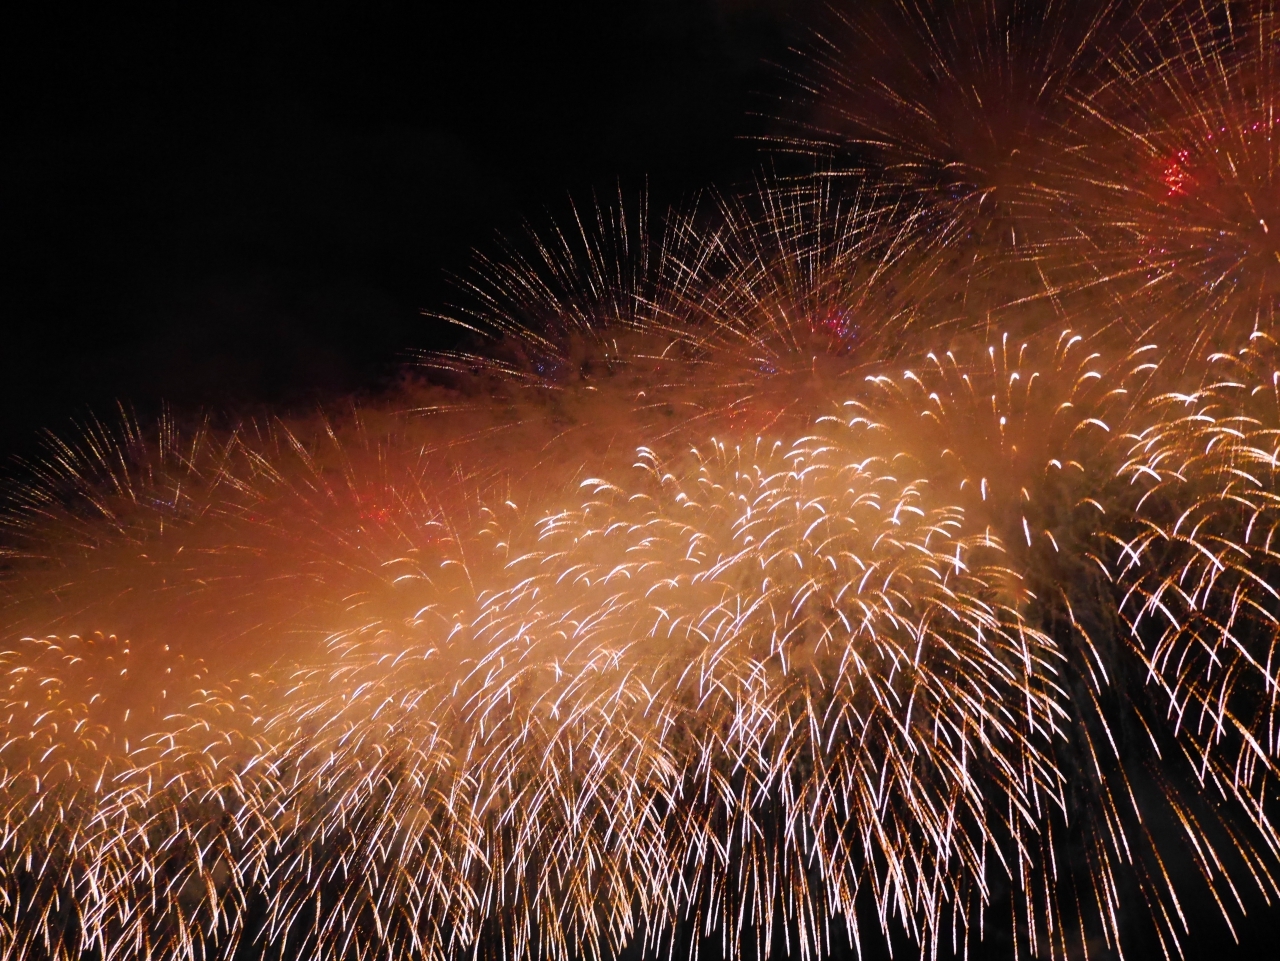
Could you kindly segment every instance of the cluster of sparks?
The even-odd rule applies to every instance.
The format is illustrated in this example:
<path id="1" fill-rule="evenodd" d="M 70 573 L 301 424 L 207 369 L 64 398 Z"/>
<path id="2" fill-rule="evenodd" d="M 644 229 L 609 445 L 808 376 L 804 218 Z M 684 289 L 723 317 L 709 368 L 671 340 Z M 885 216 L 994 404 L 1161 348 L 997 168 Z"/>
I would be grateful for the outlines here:
<path id="1" fill-rule="evenodd" d="M 284 420 L 94 424 L 28 466 L 1 519 L 7 544 L 0 643 L 0 958 L 581 958 L 824 955 L 901 943 L 929 956 L 972 953 L 985 938 L 1013 956 L 1104 957 L 1145 936 L 1176 957 L 1191 927 L 1187 901 L 1208 891 L 1229 927 L 1252 905 L 1280 897 L 1280 335 L 1272 329 L 1280 283 L 1275 74 L 1280 18 L 1269 2 L 1045 4 L 905 1 L 838 13 L 805 62 L 800 123 L 776 145 L 818 159 L 822 173 L 709 200 L 658 219 L 613 205 L 483 263 L 453 320 L 478 333 L 482 349 L 423 357 L 432 380 L 384 403 Z"/>

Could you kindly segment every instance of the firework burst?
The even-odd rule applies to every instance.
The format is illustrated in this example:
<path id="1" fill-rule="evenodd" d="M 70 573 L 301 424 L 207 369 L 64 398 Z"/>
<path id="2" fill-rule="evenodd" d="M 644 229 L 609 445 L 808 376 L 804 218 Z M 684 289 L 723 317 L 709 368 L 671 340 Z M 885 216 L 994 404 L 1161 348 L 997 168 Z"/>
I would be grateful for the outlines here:
<path id="1" fill-rule="evenodd" d="M 406 452 L 419 419 L 375 444 L 360 420 L 312 432 L 237 431 L 231 443 L 183 442 L 166 426 L 153 447 L 136 431 L 63 453 L 59 500 L 32 488 L 22 527 L 52 533 L 62 579 L 76 543 L 89 560 L 71 579 L 58 624 L 128 622 L 137 639 L 27 639 L 8 655 L 10 729 L 26 732 L 6 746 L 11 951 L 74 954 L 95 944 L 195 957 L 246 950 L 356 957 L 374 948 L 444 959 L 472 949 L 528 956 L 611 955 L 637 940 L 659 953 L 691 937 L 767 953 L 778 941 L 817 955 L 862 938 L 860 911 L 934 951 L 971 931 L 1002 885 L 1017 891 L 1019 938 L 1066 954 L 1072 922 L 1118 942 L 1122 862 L 1139 878 L 1140 897 L 1175 940 L 1176 899 L 1151 839 L 1123 803 L 1139 773 L 1115 740 L 1125 721 L 1104 704 L 1125 667 L 1097 637 L 1098 594 L 1080 585 L 1106 511 L 1091 495 L 1126 477 L 1113 461 L 1127 447 L 1097 442 L 1132 419 L 1157 364 L 1145 349 L 1111 364 L 1069 332 L 1044 345 L 960 343 L 905 371 L 863 374 L 849 401 L 789 442 L 734 430 L 667 458 L 642 448 L 637 467 L 606 479 L 571 470 L 533 506 L 454 494 Z M 219 649 L 220 674 L 194 656 L 228 640 L 191 624 L 192 599 L 235 612 L 259 592 L 227 567 L 297 574 L 291 606 L 256 629 L 276 644 L 252 672 Z M 11 587 L 12 608 L 48 619 L 45 549 Z M 1069 870 L 1069 847 L 1087 834 L 1085 864 Z M 74 490 L 86 491 L 99 519 L 86 521 Z M 158 495 L 182 481 L 190 507 Z M 1202 873 L 1213 883 L 1223 872 L 1212 855 Z M 484 446 L 465 421 L 466 450 Z M 1245 839 L 1250 866 L 1266 870 Z"/>
<path id="2" fill-rule="evenodd" d="M 1247 336 L 1252 330 L 1271 331 L 1280 279 L 1280 250 L 1273 222 L 1280 216 L 1277 168 L 1277 12 L 1269 1 L 1182 6 L 1153 22 L 1148 32 L 1108 62 L 1117 77 L 1080 104 L 1089 121 L 1096 124 L 1089 150 L 1078 153 L 1082 180 L 1091 182 L 1084 218 L 1095 245 L 1090 254 L 1101 276 L 1143 307 L 1155 305 L 1154 318 L 1145 325 L 1164 342 L 1177 342 L 1195 358 Z"/>
<path id="3" fill-rule="evenodd" d="M 1035 743 L 1054 734 L 1060 713 L 1041 674 L 1056 657 L 1051 644 L 1020 623 L 1017 598 L 990 534 L 966 534 L 962 511 L 928 502 L 917 485 L 851 462 L 843 448 L 802 441 L 744 451 L 713 443 L 709 455 L 670 469 L 643 451 L 642 483 L 625 489 L 599 479 L 586 482 L 586 500 L 504 531 L 498 517 L 479 531 L 464 583 L 450 590 L 433 568 L 460 566 L 436 555 L 431 572 L 397 572 L 420 611 L 333 634 L 324 656 L 252 684 L 257 696 L 207 689 L 207 672 L 176 655 L 173 714 L 129 719 L 129 706 L 150 698 L 120 689 L 135 662 L 116 639 L 28 642 L 12 656 L 18 679 L 9 696 L 31 736 L 7 750 L 13 802 L 32 796 L 27 779 L 41 778 L 45 804 L 27 812 L 25 862 L 12 881 L 34 901 L 80 906 L 76 920 L 20 907 L 14 917 L 14 946 L 145 943 L 166 954 L 234 950 L 254 903 L 267 915 L 264 939 L 285 949 L 339 956 L 377 939 L 432 955 L 490 942 L 521 955 L 622 949 L 639 931 L 656 949 L 692 917 L 728 942 L 769 944 L 776 925 L 808 950 L 824 951 L 832 918 L 852 926 L 860 894 L 930 944 L 948 913 L 981 911 L 991 850 L 1008 846 L 1008 829 L 982 807 L 987 794 L 1017 795 L 1026 813 L 1057 786 Z M 55 750 L 59 724 L 84 732 L 84 762 L 70 766 Z M 50 789 L 72 779 L 75 787 L 54 805 Z M 111 724 L 92 726 L 93 710 L 115 711 Z"/>
<path id="4" fill-rule="evenodd" d="M 501 269 L 486 261 L 464 284 L 470 296 L 450 319 L 488 337 L 483 355 L 426 355 L 426 365 L 468 375 L 493 369 L 494 352 L 504 357 L 501 374 L 516 373 L 523 384 L 554 396 L 562 409 L 593 391 L 626 398 L 626 407 L 648 418 L 641 434 L 651 438 L 667 414 L 683 429 L 726 423 L 768 430 L 771 418 L 787 417 L 798 427 L 829 406 L 834 383 L 870 363 L 905 349 L 904 335 L 945 325 L 920 309 L 938 282 L 944 239 L 927 232 L 927 208 L 872 186 L 840 193 L 830 183 L 802 186 L 766 182 L 742 196 L 711 195 L 683 211 L 670 212 L 654 235 L 643 205 L 630 218 L 622 201 L 573 218 L 573 228 L 530 234 L 528 249 L 513 249 Z M 589 411 L 567 415 L 575 424 L 601 420 L 601 396 L 596 396 Z"/>
<path id="5" fill-rule="evenodd" d="M 904 937 L 928 956 L 967 951 L 996 923 L 1010 949 L 1061 958 L 1129 944 L 1139 915 L 1169 957 L 1180 951 L 1188 891 L 1210 891 L 1228 924 L 1247 906 L 1246 888 L 1277 898 L 1277 752 L 1276 438 L 1280 433 L 1267 240 L 1239 225 L 1270 197 L 1270 6 L 1216 7 L 1137 38 L 1111 27 L 1155 22 L 1100 5 L 1074 21 L 1050 7 L 979 3 L 943 11 L 900 3 L 840 19 L 849 36 L 882 38 L 887 61 L 856 68 L 830 37 L 811 92 L 826 105 L 823 123 L 882 173 L 760 185 L 740 196 L 714 194 L 662 218 L 604 203 L 483 263 L 454 319 L 479 337 L 477 350 L 421 358 L 433 377 L 383 404 L 294 418 L 88 427 L 29 466 L 6 511 L 0 710 L 0 956 L 7 958 L 611 958 L 627 952 L 817 957 Z M 1197 337 L 1130 341 L 1106 312 L 1048 327 L 1066 292 L 1091 286 L 1123 305 L 1152 290 L 1161 328 L 1193 321 Z M 996 307 L 1011 333 L 973 330 Z M 1186 348 L 1212 336 L 1230 353 Z"/>
<path id="6" fill-rule="evenodd" d="M 1087 278 L 1078 265 L 1080 200 L 1078 179 L 1060 163 L 1085 143 L 1069 102 L 1092 91 L 1111 48 L 1132 29 L 1131 5 L 1105 2 L 1063 4 L 968 0 L 960 3 L 898 2 L 832 7 L 828 23 L 818 28 L 794 74 L 807 122 L 779 144 L 782 149 L 829 158 L 835 177 L 855 168 L 926 199 L 935 232 L 950 233 L 948 282 L 939 289 L 939 301 L 974 323 L 985 323 L 989 312 L 1031 299 L 1044 299 L 1049 312 L 1041 323 L 1050 323 L 1063 295 Z"/>
<path id="7" fill-rule="evenodd" d="M 1129 436 L 1131 454 L 1120 475 L 1129 479 L 1137 498 L 1127 535 L 1115 536 L 1115 567 L 1124 595 L 1119 609 L 1129 629 L 1129 637 L 1161 699 L 1164 714 L 1200 781 L 1215 795 L 1238 802 L 1273 852 L 1277 841 L 1274 805 L 1266 799 L 1276 774 L 1276 607 L 1273 542 L 1276 519 L 1276 351 L 1270 339 L 1255 335 L 1252 345 L 1233 355 L 1215 355 L 1208 380 L 1193 390 L 1162 395 L 1153 402 L 1153 415 L 1144 429 Z"/>

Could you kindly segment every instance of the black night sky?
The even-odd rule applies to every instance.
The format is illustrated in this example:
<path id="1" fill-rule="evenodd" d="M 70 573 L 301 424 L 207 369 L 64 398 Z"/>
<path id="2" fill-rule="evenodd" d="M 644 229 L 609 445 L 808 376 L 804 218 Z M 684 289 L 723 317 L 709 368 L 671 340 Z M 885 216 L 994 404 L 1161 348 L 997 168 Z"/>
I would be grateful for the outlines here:
<path id="1" fill-rule="evenodd" d="M 0 152 L 0 452 L 8 458 L 33 451 L 41 428 L 64 430 L 91 410 L 110 414 L 117 399 L 144 413 L 167 401 L 181 408 L 291 406 L 378 391 L 412 349 L 450 346 L 456 334 L 422 312 L 442 309 L 450 299 L 450 275 L 466 271 L 475 250 L 566 211 L 569 198 L 648 188 L 655 209 L 709 186 L 746 182 L 763 162 L 756 136 L 769 131 L 769 115 L 786 110 L 781 64 L 803 31 L 800 4 L 773 0 L 565 0 L 554 3 L 397 3 L 317 0 L 296 6 L 219 4 L 48 6 L 34 19 L 0 30 L 5 74 Z M 1244 947 L 1234 947 L 1209 903 L 1185 906 L 1206 932 L 1189 944 L 1188 957 L 1255 957 L 1269 941 L 1265 914 L 1243 929 Z"/>
<path id="2" fill-rule="evenodd" d="M 0 214 L 4 279 L 0 296 L 6 340 L 0 374 L 0 447 L 23 450 L 37 427 L 65 427 L 68 417 L 124 400 L 144 411 L 162 399 L 180 406 L 302 402 L 376 387 L 392 375 L 405 349 L 446 345 L 452 335 L 419 311 L 440 308 L 449 299 L 448 273 L 466 269 L 472 250 L 564 211 L 569 197 L 649 187 L 656 204 L 749 176 L 760 152 L 747 138 L 777 102 L 775 63 L 785 56 L 794 20 L 771 0 L 645 0 L 639 3 L 465 4 L 316 3 L 289 9 L 258 4 L 167 6 L 144 13 L 105 6 L 77 12 L 56 8 L 8 35 Z"/>

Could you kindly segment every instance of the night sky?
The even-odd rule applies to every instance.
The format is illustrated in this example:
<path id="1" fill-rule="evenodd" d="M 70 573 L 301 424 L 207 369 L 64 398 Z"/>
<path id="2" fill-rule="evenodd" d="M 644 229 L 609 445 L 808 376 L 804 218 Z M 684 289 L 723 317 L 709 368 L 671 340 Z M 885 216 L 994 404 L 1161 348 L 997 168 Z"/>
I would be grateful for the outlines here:
<path id="1" fill-rule="evenodd" d="M 799 28 L 781 3 L 768 0 L 645 0 L 627 3 L 465 4 L 310 3 L 291 10 L 259 4 L 172 5 L 143 14 L 105 5 L 73 13 L 61 7 L 6 33 L 5 135 L 0 143 L 4 348 L 0 373 L 0 450 L 24 451 L 38 427 L 66 428 L 71 417 L 126 401 L 144 413 L 162 399 L 182 407 L 298 404 L 376 388 L 393 376 L 407 349 L 449 345 L 454 333 L 420 314 L 450 301 L 450 274 L 466 270 L 473 250 L 519 232 L 523 220 L 542 226 L 593 191 L 635 193 L 648 185 L 655 205 L 749 177 L 761 154 L 750 136 L 764 131 L 779 102 L 778 64 Z"/>

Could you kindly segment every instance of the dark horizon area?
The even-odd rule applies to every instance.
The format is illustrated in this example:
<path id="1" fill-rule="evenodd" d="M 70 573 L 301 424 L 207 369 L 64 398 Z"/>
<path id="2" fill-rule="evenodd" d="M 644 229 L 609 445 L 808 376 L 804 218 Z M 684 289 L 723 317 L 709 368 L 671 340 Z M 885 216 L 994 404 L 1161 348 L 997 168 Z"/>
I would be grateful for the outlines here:
<path id="1" fill-rule="evenodd" d="M 304 403 L 377 388 L 391 378 L 407 350 L 450 346 L 457 334 L 421 313 L 447 306 L 451 274 L 466 273 L 474 250 L 548 221 L 596 193 L 650 194 L 656 209 L 710 185 L 727 186 L 750 177 L 761 156 L 750 135 L 761 131 L 782 90 L 777 69 L 799 27 L 782 0 L 647 0 L 622 4 L 408 6 L 330 2 L 285 10 L 259 5 L 206 5 L 127 13 L 115 8 L 44 12 L 7 36 L 6 134 L 0 155 L 4 274 L 0 310 L 8 336 L 0 373 L 0 452 L 26 452 L 39 428 L 68 429 L 70 417 L 114 410 L 117 399 L 149 412 L 163 400 L 182 408 Z"/>

